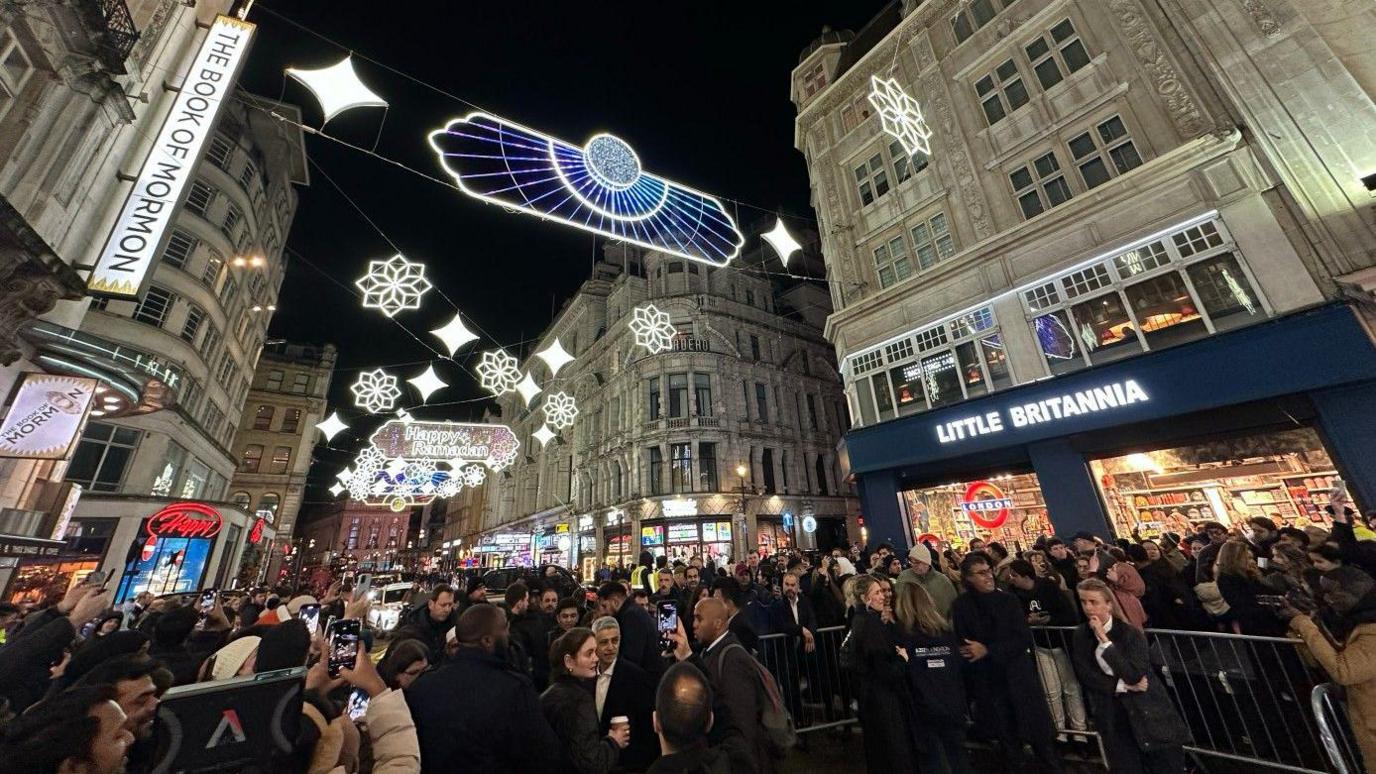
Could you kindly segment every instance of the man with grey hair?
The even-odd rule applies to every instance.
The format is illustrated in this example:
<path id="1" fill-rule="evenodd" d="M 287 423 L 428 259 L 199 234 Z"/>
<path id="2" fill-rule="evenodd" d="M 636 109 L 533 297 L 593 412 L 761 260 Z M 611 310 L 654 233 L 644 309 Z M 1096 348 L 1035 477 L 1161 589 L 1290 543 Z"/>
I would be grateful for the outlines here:
<path id="1" fill-rule="evenodd" d="M 617 619 L 611 616 L 604 616 L 594 620 L 591 627 L 594 633 L 598 663 L 598 674 L 595 687 L 595 705 L 598 713 L 600 734 L 605 735 L 613 718 L 625 716 L 631 722 L 631 744 L 620 752 L 619 764 L 627 770 L 643 770 L 657 755 L 652 719 L 654 685 L 646 672 L 634 663 L 620 657 L 621 627 Z"/>

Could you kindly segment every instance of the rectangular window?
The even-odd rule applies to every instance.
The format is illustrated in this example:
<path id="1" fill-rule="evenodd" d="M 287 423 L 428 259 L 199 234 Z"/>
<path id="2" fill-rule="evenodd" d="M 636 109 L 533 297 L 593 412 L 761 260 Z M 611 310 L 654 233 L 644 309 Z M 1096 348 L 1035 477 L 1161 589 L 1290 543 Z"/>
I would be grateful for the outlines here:
<path id="1" fill-rule="evenodd" d="M 1208 330 L 1180 272 L 1167 272 L 1126 287 L 1124 291 L 1128 305 L 1137 321 L 1139 331 L 1145 339 L 1148 348 L 1156 349 L 1207 336 Z"/>
<path id="2" fill-rule="evenodd" d="M 753 307 L 755 306 L 755 296 L 753 290 L 746 289 L 744 293 L 745 301 L 746 305 Z"/>
<path id="3" fill-rule="evenodd" d="M 698 442 L 698 464 L 702 491 L 714 492 L 719 490 L 719 481 L 717 467 L 716 443 Z"/>
<path id="4" fill-rule="evenodd" d="M 660 381 L 658 377 L 653 377 L 648 380 L 647 391 L 647 415 L 649 420 L 654 421 L 660 418 L 661 410 Z"/>
<path id="5" fill-rule="evenodd" d="M 1067 75 L 1077 71 L 1090 62 L 1089 55 L 1069 19 L 1065 19 L 1024 48 L 1040 83 L 1044 90 L 1056 85 Z"/>
<path id="6" fill-rule="evenodd" d="M 279 431 L 286 433 L 293 433 L 297 432 L 300 422 L 302 414 L 302 410 L 298 408 L 293 408 L 285 410 Z"/>
<path id="7" fill-rule="evenodd" d="M 669 374 L 668 378 L 669 400 L 669 418 L 680 418 L 688 415 L 688 380 L 686 374 Z"/>
<path id="8" fill-rule="evenodd" d="M 1030 99 L 1015 62 L 1010 58 L 1002 63 L 993 71 L 976 82 L 975 88 L 983 109 L 988 125 L 992 126 L 1009 114 L 1026 104 Z"/>
<path id="9" fill-rule="evenodd" d="M 910 277 L 913 273 L 912 264 L 907 252 L 906 244 L 901 235 L 879 246 L 874 252 L 876 271 L 881 287 L 886 288 Z"/>
<path id="10" fill-rule="evenodd" d="M 810 427 L 813 431 L 819 429 L 817 410 L 813 394 L 806 394 L 806 403 L 808 412 Z"/>
<path id="11" fill-rule="evenodd" d="M 272 474 L 279 474 L 286 473 L 290 462 L 291 452 L 291 448 L 287 446 L 276 446 L 274 452 L 268 472 Z"/>
<path id="12" fill-rule="evenodd" d="M 265 389 L 272 391 L 281 391 L 285 373 L 280 370 L 270 370 L 265 384 Z"/>
<path id="13" fill-rule="evenodd" d="M 251 190 L 253 182 L 257 174 L 256 166 L 251 161 L 247 161 L 242 169 L 238 179 L 242 186 L 247 190 Z"/>
<path id="14" fill-rule="evenodd" d="M 693 374 L 695 397 L 697 416 L 709 416 L 713 415 L 710 375 L 706 374 Z"/>
<path id="15" fill-rule="evenodd" d="M 862 163 L 854 169 L 854 173 L 859 194 L 863 206 L 869 205 L 875 200 L 885 195 L 890 188 L 887 172 L 881 154 L 875 154 L 866 163 Z"/>
<path id="16" fill-rule="evenodd" d="M 244 449 L 241 457 L 240 468 L 241 472 L 255 473 L 259 471 L 264 451 L 264 446 L 257 444 L 247 444 Z M 211 428 L 213 433 L 215 428 Z"/>
<path id="17" fill-rule="evenodd" d="M 1087 188 L 1094 188 L 1117 174 L 1121 174 L 1141 165 L 1142 160 L 1120 117 L 1114 116 L 1096 126 L 1095 131 L 1082 133 L 1069 141 L 1068 146 Z"/>
<path id="18" fill-rule="evenodd" d="M 772 494 L 777 491 L 775 478 L 773 450 L 769 448 L 762 449 L 761 464 L 763 476 L 763 486 L 765 493 Z"/>
<path id="19" fill-rule="evenodd" d="M 882 419 L 893 418 L 894 405 L 884 373 L 876 373 L 870 377 L 879 416 Z"/>
<path id="20" fill-rule="evenodd" d="M 757 419 L 763 422 L 767 422 L 769 417 L 767 402 L 767 397 L 766 386 L 762 383 L 755 383 L 755 396 L 757 412 Z"/>
<path id="21" fill-rule="evenodd" d="M 691 445 L 690 443 L 679 443 L 670 445 L 671 455 L 671 488 L 674 493 L 689 493 L 693 491 Z"/>
<path id="22" fill-rule="evenodd" d="M 139 430 L 91 421 L 85 430 L 65 474 L 66 480 L 83 485 L 89 492 L 116 492 L 120 489 L 126 470 L 140 439 Z"/>
<path id="23" fill-rule="evenodd" d="M 957 402 L 964 399 L 955 360 L 954 353 L 948 350 L 922 359 L 921 368 L 923 383 L 928 400 L 933 408 Z"/>
<path id="24" fill-rule="evenodd" d="M 1141 344 L 1121 295 L 1115 292 L 1093 298 L 1074 305 L 1069 308 L 1077 340 L 1086 350 L 1092 364 L 1107 363 L 1141 351 Z"/>
<path id="25" fill-rule="evenodd" d="M 749 335 L 751 357 L 753 361 L 759 362 L 761 359 L 760 345 L 758 337 L 755 335 Z"/>
<path id="26" fill-rule="evenodd" d="M 184 269 L 197 245 L 197 239 L 183 231 L 174 229 L 163 254 L 163 262 L 171 266 Z"/>
<path id="27" fill-rule="evenodd" d="M 980 350 L 985 362 L 993 389 L 1002 389 L 1012 386 L 1013 381 L 1001 338 L 1001 334 L 994 334 L 980 340 Z"/>
<path id="28" fill-rule="evenodd" d="M 1232 253 L 1223 253 L 1190 266 L 1187 272 L 1201 303 L 1217 331 L 1229 330 L 1262 319 L 1265 314 L 1258 297 L 1235 257 Z"/>
<path id="29" fill-rule="evenodd" d="M 1051 152 L 1036 159 L 1032 164 L 1017 168 L 1010 175 L 1010 180 L 1024 217 L 1029 219 L 1052 207 L 1056 206 L 1070 199 L 1072 194 L 1066 182 L 1055 153 Z"/>
<path id="30" fill-rule="evenodd" d="M 227 207 L 224 219 L 219 229 L 223 235 L 233 243 L 237 245 L 236 234 L 238 226 L 243 219 L 243 214 L 241 209 L 234 203 L 230 202 Z"/>
<path id="31" fill-rule="evenodd" d="M 749 410 L 750 399 L 749 396 L 749 386 L 747 382 L 743 381 L 741 382 L 742 392 L 742 401 L 743 417 L 746 421 L 750 419 Z"/>
<path id="32" fill-rule="evenodd" d="M 160 328 L 164 323 L 174 301 L 173 293 L 156 286 L 150 286 L 136 308 L 132 316 L 134 320 Z"/>
<path id="33" fill-rule="evenodd" d="M 826 85 L 826 75 L 823 63 L 819 63 L 804 74 L 803 79 L 803 99 L 805 100 L 812 97 Z"/>
<path id="34" fill-rule="evenodd" d="M 232 153 L 235 145 L 229 140 L 220 134 L 215 134 L 210 139 L 209 147 L 206 152 L 206 159 L 219 168 L 228 172 Z"/>
<path id="35" fill-rule="evenodd" d="M 950 231 L 948 220 L 944 213 L 937 213 L 928 220 L 913 227 L 911 232 L 920 269 L 927 269 L 955 254 L 956 250 L 953 237 Z"/>
<path id="36" fill-rule="evenodd" d="M 180 334 L 180 338 L 189 343 L 194 343 L 205 315 L 204 310 L 197 306 L 189 304 L 187 316 Z"/>
<path id="37" fill-rule="evenodd" d="M 663 485 L 662 472 L 663 461 L 662 456 L 662 450 L 657 446 L 647 448 L 648 457 L 649 477 L 649 483 L 648 487 L 650 495 L 658 495 L 663 493 L 662 489 Z"/>
<path id="38" fill-rule="evenodd" d="M 256 410 L 253 425 L 253 429 L 258 430 L 270 430 L 272 421 L 275 411 L 274 407 L 270 405 L 259 405 Z"/>
<path id="39" fill-rule="evenodd" d="M 216 195 L 216 189 L 200 180 L 193 180 L 186 203 L 186 209 L 204 218 Z"/>
<path id="40" fill-rule="evenodd" d="M 297 394 L 305 394 L 308 392 L 311 376 L 307 373 L 295 373 L 291 392 Z"/>

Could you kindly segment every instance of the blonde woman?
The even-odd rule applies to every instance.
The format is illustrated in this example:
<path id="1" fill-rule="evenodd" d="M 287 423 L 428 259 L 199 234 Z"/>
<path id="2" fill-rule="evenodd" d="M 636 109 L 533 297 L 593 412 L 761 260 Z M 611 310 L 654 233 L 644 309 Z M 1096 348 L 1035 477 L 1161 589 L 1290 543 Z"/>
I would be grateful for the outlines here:
<path id="1" fill-rule="evenodd" d="M 907 670 L 905 663 L 906 653 L 899 645 L 888 594 L 883 581 L 868 573 L 854 578 L 854 590 L 861 603 L 852 620 L 851 629 L 842 648 L 851 654 L 848 660 L 858 704 L 859 722 L 864 731 L 864 748 L 868 770 L 872 772 L 895 772 L 910 771 L 919 755 L 911 698 L 905 681 Z"/>
<path id="2" fill-rule="evenodd" d="M 1220 548 L 1215 568 L 1215 575 L 1220 594 L 1228 604 L 1230 621 L 1240 634 L 1259 636 L 1283 636 L 1286 627 L 1277 619 L 1273 608 L 1259 603 L 1258 598 L 1274 595 L 1275 591 L 1265 583 L 1252 553 L 1252 548 L 1246 541 L 1235 538 L 1227 541 Z"/>
<path id="3" fill-rule="evenodd" d="M 964 749 L 965 719 L 967 704 L 961 673 L 960 645 L 948 620 L 941 615 L 931 597 L 923 587 L 915 583 L 899 583 L 895 595 L 895 615 L 897 623 L 898 655 L 906 661 L 908 687 L 917 728 L 918 746 L 926 759 L 920 770 L 956 774 L 969 774 L 973 772 Z"/>
<path id="4" fill-rule="evenodd" d="M 1092 709 L 1110 771 L 1116 774 L 1180 774 L 1185 771 L 1185 758 L 1182 746 L 1189 738 L 1189 731 L 1178 715 L 1159 676 L 1151 674 L 1148 644 L 1144 633 L 1127 622 L 1112 589 L 1102 580 L 1091 578 L 1077 585 L 1078 598 L 1087 620 L 1075 630 L 1073 654 L 1075 671 Z"/>

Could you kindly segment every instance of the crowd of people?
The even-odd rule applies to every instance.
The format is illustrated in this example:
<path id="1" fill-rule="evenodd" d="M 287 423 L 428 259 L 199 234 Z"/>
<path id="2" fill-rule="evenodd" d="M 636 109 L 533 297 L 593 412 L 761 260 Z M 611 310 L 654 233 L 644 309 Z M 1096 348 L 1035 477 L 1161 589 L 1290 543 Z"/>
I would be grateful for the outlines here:
<path id="1" fill-rule="evenodd" d="M 778 771 L 792 741 L 787 715 L 799 712 L 803 696 L 856 711 L 869 771 L 973 772 L 966 743 L 974 730 L 998 747 L 1013 770 L 1060 771 L 1067 748 L 1088 747 L 1096 733 L 1113 772 L 1183 773 L 1190 730 L 1177 712 L 1144 631 L 1148 628 L 1299 637 L 1331 679 L 1346 686 L 1356 738 L 1368 762 L 1376 758 L 1376 533 L 1338 502 L 1330 530 L 1281 528 L 1261 517 L 1238 529 L 1204 522 L 1196 534 L 1108 542 L 1088 533 L 1040 539 L 1023 551 L 975 540 L 962 551 L 918 543 L 902 555 L 887 544 L 814 556 L 792 553 L 719 567 L 698 557 L 672 563 L 645 553 L 627 574 L 603 576 L 594 597 L 561 596 L 559 584 L 534 572 L 491 598 L 479 575 L 423 590 L 390 633 L 363 629 L 358 656 L 332 678 L 327 638 L 304 620 L 303 607 L 330 619 L 368 621 L 368 600 L 340 582 L 323 591 L 258 589 L 208 606 L 142 595 L 119 607 L 95 584 L 77 583 L 51 604 L 26 611 L 0 608 L 1 771 L 106 773 L 150 771 L 158 748 L 154 732 L 160 699 L 172 688 L 294 668 L 304 669 L 300 730 L 290 752 L 273 761 L 274 770 L 316 772 L 765 772 Z M 797 666 L 819 658 L 824 636 L 840 671 L 835 684 L 800 676 Z M 360 691 L 372 700 L 356 718 L 345 705 Z M 679 615 L 669 630 L 659 625 L 667 602 Z M 792 654 L 789 659 L 763 658 L 766 646 Z"/>

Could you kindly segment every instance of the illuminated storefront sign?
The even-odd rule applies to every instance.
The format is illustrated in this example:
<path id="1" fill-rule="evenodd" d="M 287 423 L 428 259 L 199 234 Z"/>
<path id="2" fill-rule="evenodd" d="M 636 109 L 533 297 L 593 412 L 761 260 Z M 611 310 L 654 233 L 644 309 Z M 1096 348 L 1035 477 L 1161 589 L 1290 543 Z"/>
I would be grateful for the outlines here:
<path id="1" fill-rule="evenodd" d="M 661 505 L 662 516 L 670 518 L 675 517 L 681 517 L 696 516 L 698 513 L 697 501 L 689 499 L 662 500 Z"/>
<path id="2" fill-rule="evenodd" d="M 198 51 L 116 221 L 88 279 L 88 290 L 94 294 L 136 299 L 165 244 L 172 223 L 206 143 L 231 92 L 255 30 L 255 25 L 223 14 L 216 17 Z"/>
<path id="3" fill-rule="evenodd" d="M 255 545 L 261 542 L 266 521 L 261 516 L 255 520 L 248 537 L 248 542 Z"/>
<path id="4" fill-rule="evenodd" d="M 968 486 L 960 503 L 961 510 L 978 526 L 987 529 L 995 529 L 1003 525 L 1009 516 L 1013 503 L 1000 488 L 987 481 L 976 481 Z"/>
<path id="5" fill-rule="evenodd" d="M 219 512 L 204 503 L 184 502 L 167 506 L 149 518 L 146 530 L 149 536 L 155 538 L 212 538 L 219 533 L 224 522 Z"/>
<path id="6" fill-rule="evenodd" d="M 817 526 L 817 521 L 814 515 L 807 515 L 802 518 L 801 523 L 802 528 L 805 533 L 810 534 L 815 533 Z"/>
<path id="7" fill-rule="evenodd" d="M 77 438 L 93 399 L 98 383 L 95 379 L 30 372 L 24 374 L 0 429 L 0 457 L 35 459 L 66 459 Z"/>
<path id="8" fill-rule="evenodd" d="M 1060 421 L 1081 415 L 1125 407 L 1135 403 L 1147 402 L 1150 397 L 1135 380 L 1130 379 L 1086 389 L 1029 403 L 1008 406 L 1002 411 L 994 411 L 945 422 L 936 426 L 937 439 L 943 444 L 1002 432 L 1008 427 L 1019 428 Z"/>
<path id="9" fill-rule="evenodd" d="M 369 439 L 387 458 L 444 461 L 453 464 L 482 463 L 495 472 L 510 465 L 515 459 L 520 443 L 509 427 L 502 425 L 474 423 L 430 422 L 392 420 L 383 424 Z"/>

